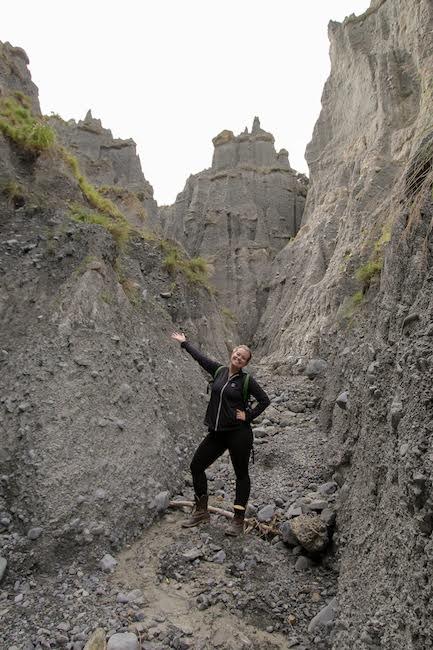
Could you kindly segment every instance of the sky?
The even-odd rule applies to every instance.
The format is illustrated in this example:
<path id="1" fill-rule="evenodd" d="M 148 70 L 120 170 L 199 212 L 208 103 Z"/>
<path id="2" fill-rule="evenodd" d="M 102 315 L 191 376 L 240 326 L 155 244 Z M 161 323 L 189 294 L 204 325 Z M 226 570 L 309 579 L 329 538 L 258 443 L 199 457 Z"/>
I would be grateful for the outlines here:
<path id="1" fill-rule="evenodd" d="M 45 114 L 56 113 L 67 119 L 83 119 L 89 108 L 116 137 L 134 139 L 145 177 L 152 184 L 158 204 L 172 204 L 189 176 L 211 166 L 213 150 L 212 138 L 225 128 L 238 135 L 247 125 L 250 130 L 254 116 L 259 116 L 262 128 L 274 134 L 277 149 L 286 148 L 293 168 L 308 174 L 304 153 L 319 114 L 322 89 L 330 70 L 327 25 L 330 19 L 340 21 L 352 13 L 358 15 L 368 8 L 371 0 L 122 0 L 74 0 L 73 4 L 54 0 L 22 0 L 8 3 L 1 10 L 0 40 L 24 48 L 29 58 L 32 78 L 38 87 L 41 109 Z"/>

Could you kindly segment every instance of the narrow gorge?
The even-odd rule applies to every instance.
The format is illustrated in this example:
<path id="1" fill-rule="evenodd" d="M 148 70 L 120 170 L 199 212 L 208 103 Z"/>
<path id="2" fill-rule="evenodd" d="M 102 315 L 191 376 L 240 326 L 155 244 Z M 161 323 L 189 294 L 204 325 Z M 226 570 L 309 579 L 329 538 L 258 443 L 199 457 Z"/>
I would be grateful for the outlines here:
<path id="1" fill-rule="evenodd" d="M 141 168 L 134 141 L 118 139 L 89 112 L 80 122 L 42 115 L 26 52 L 5 42 L 0 44 L 0 644 L 6 650 L 127 650 L 285 648 L 300 650 L 422 650 L 433 647 L 431 612 L 433 541 L 433 416 L 432 412 L 433 324 L 433 6 L 430 0 L 373 0 L 366 13 L 329 24 L 331 71 L 322 95 L 322 109 L 306 152 L 309 179 L 290 167 L 288 150 L 275 151 L 273 134 L 263 129 L 258 118 L 238 136 L 226 129 L 215 136 L 211 167 L 189 177 L 173 206 L 158 206 Z M 227 539 L 223 533 L 224 515 L 213 514 L 210 524 L 190 531 L 180 528 L 187 509 L 174 506 L 193 497 L 188 467 L 194 449 L 203 436 L 207 378 L 169 337 L 174 329 L 181 331 L 211 356 L 224 362 L 234 344 L 245 341 L 253 347 L 252 372 L 266 388 L 272 404 L 254 424 L 255 450 L 247 531 L 241 538 Z M 234 488 L 229 457 L 223 456 L 208 472 L 212 505 L 230 511 Z"/>

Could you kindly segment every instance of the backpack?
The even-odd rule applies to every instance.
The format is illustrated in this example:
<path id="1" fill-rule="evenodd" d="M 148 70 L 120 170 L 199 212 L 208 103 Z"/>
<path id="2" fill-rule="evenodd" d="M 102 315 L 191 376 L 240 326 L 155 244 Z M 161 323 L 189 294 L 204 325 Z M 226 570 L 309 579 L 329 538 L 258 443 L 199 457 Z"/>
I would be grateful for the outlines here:
<path id="1" fill-rule="evenodd" d="M 250 378 L 250 374 L 242 370 L 243 377 L 242 390 L 242 395 L 247 410 L 250 405 L 249 384 Z M 208 383 L 207 392 L 209 392 L 209 389 L 212 384 L 221 370 L 225 368 L 225 366 L 219 366 L 215 371 L 212 379 Z"/>
<path id="2" fill-rule="evenodd" d="M 251 410 L 252 406 L 251 407 L 252 401 L 250 398 L 249 389 L 250 374 L 243 370 L 242 369 L 243 379 L 242 390 L 242 394 L 245 405 L 245 411 Z M 211 380 L 209 380 L 207 388 L 207 393 L 209 393 L 210 386 L 212 385 L 218 374 L 225 366 L 219 366 L 215 371 Z M 252 454 L 251 456 L 253 465 L 255 462 L 255 456 L 254 443 L 252 449 Z"/>

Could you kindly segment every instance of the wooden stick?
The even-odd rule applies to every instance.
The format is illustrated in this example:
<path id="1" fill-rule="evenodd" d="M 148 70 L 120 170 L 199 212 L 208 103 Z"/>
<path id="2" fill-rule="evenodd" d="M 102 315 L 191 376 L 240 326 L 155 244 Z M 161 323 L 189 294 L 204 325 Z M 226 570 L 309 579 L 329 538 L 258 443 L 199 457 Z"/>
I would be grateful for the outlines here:
<path id="1" fill-rule="evenodd" d="M 234 517 L 233 513 L 230 512 L 217 507 L 212 506 L 208 506 L 208 510 L 213 513 L 218 514 L 230 519 Z M 168 507 L 178 508 L 185 507 L 194 507 L 194 502 L 190 501 L 169 501 Z"/>

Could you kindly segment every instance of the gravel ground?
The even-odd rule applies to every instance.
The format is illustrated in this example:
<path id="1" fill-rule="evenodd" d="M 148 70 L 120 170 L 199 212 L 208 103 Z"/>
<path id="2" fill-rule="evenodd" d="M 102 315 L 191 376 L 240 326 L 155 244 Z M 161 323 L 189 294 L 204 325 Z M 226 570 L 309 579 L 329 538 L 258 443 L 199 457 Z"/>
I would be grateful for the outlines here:
<path id="1" fill-rule="evenodd" d="M 329 634 L 333 621 L 325 624 L 328 603 L 335 597 L 337 573 L 332 543 L 325 552 L 313 554 L 284 534 L 266 535 L 257 526 L 259 522 L 281 530 L 302 513 L 331 522 L 326 530 L 332 531 L 334 505 L 339 486 L 332 482 L 323 460 L 326 440 L 319 430 L 315 409 L 318 386 L 303 377 L 292 377 L 283 391 L 279 383 L 282 379 L 263 368 L 257 376 L 272 397 L 272 404 L 255 425 L 255 463 L 251 465 L 252 491 L 248 515 L 254 518 L 257 527 L 240 538 L 228 538 L 223 534 L 227 519 L 213 514 L 210 524 L 191 529 L 181 529 L 181 523 L 186 514 L 177 509 L 169 510 L 140 539 L 117 554 L 108 548 L 104 567 L 92 565 L 81 555 L 45 576 L 30 568 L 27 575 L 16 575 L 11 567 L 5 574 L 0 591 L 1 647 L 10 650 L 29 650 L 47 648 L 82 650 L 95 628 L 103 628 L 102 637 L 109 638 L 109 650 L 185 648 L 201 649 L 286 648 L 325 650 L 330 647 Z M 234 493 L 234 477 L 228 456 L 224 455 L 208 472 L 211 503 L 228 510 Z M 190 478 L 185 476 L 185 490 L 174 499 L 189 499 L 193 496 Z M 321 612 L 324 623 L 310 623 Z M 104 648 L 93 641 L 92 650 Z"/>

